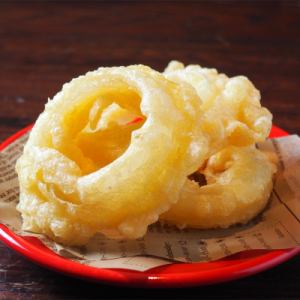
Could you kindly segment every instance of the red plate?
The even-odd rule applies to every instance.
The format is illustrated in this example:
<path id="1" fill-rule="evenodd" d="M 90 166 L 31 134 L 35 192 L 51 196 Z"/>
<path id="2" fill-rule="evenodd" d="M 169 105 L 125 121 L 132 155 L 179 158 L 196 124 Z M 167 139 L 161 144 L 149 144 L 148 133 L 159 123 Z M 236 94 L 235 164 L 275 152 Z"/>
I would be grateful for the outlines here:
<path id="1" fill-rule="evenodd" d="M 29 237 L 21 237 L 15 234 L 2 224 L 0 224 L 0 239 L 8 246 L 29 259 L 47 268 L 69 275 L 88 280 L 129 286 L 144 287 L 182 287 L 211 284 L 227 281 L 252 275 L 275 266 L 300 253 L 300 247 L 292 249 L 267 251 L 261 250 L 245 252 L 233 255 L 224 259 L 207 263 L 195 263 L 191 264 L 181 263 L 177 263 L 155 268 L 145 272 L 132 271 L 124 269 L 103 269 L 82 265 L 57 255 L 35 238 Z M 0 146 L 0 150 L 4 149 L 9 144 L 29 130 L 31 126 L 20 131 L 3 142 Z M 277 127 L 273 127 L 270 137 L 276 137 L 288 135 L 286 132 Z"/>

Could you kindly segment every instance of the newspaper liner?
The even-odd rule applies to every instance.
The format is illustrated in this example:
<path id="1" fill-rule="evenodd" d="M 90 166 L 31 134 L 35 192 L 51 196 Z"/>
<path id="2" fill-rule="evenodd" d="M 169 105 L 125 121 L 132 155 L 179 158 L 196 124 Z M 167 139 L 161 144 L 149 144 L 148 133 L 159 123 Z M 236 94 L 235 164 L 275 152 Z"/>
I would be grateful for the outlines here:
<path id="1" fill-rule="evenodd" d="M 73 247 L 65 247 L 50 240 L 45 236 L 27 232 L 21 230 L 21 218 L 16 208 L 19 192 L 17 176 L 15 172 L 15 163 L 22 151 L 24 144 L 28 137 L 27 133 L 0 152 L 0 222 L 8 227 L 17 234 L 38 237 L 41 241 L 58 254 L 80 263 L 96 267 L 109 268 L 122 268 L 143 271 L 159 266 L 169 264 L 175 261 L 182 262 L 206 262 L 219 259 L 242 251 L 254 249 L 282 249 L 300 246 L 300 138 L 296 135 L 275 139 L 270 139 L 258 146 L 263 151 L 272 152 L 278 156 L 278 169 L 273 190 L 268 207 L 254 220 L 246 225 L 233 227 L 225 230 L 198 230 L 188 229 L 180 230 L 175 227 L 164 225 L 158 223 L 150 226 L 146 236 L 137 240 L 111 240 L 100 234 L 96 235 L 87 246 L 79 248 Z"/>

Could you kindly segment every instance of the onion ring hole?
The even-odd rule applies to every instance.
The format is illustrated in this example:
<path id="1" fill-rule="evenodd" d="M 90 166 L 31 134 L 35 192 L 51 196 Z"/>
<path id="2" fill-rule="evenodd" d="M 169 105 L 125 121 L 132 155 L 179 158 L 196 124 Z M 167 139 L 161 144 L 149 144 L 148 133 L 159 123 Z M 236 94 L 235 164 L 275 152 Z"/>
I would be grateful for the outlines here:
<path id="1" fill-rule="evenodd" d="M 142 127 L 147 118 L 142 115 L 140 108 L 141 97 L 137 92 L 128 87 L 127 89 L 117 90 L 107 90 L 87 101 L 83 101 L 78 105 L 72 108 L 65 116 L 63 123 L 68 136 L 71 137 L 75 147 L 83 155 L 77 155 L 72 149 L 62 148 L 57 149 L 63 154 L 78 164 L 82 171 L 82 175 L 86 175 L 104 167 L 114 161 L 124 153 L 130 144 L 132 132 Z"/>

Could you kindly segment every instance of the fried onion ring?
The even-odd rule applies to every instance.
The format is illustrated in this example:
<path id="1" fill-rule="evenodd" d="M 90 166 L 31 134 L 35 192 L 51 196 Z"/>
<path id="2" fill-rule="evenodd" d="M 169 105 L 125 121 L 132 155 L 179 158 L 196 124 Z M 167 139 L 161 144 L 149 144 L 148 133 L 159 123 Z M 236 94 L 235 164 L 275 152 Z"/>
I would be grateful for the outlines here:
<path id="1" fill-rule="evenodd" d="M 263 210 L 267 203 L 273 186 L 272 179 L 274 173 L 276 169 L 275 164 L 269 161 L 268 157 L 259 150 L 253 147 L 237 147 L 231 146 L 222 150 L 209 158 L 207 165 L 203 171 L 199 171 L 200 174 L 204 175 L 207 183 L 201 186 L 193 180 L 187 179 L 186 183 L 181 191 L 180 200 L 170 208 L 170 210 L 161 215 L 160 219 L 164 222 L 176 225 L 181 228 L 187 227 L 204 229 L 219 228 L 225 228 L 238 223 L 246 223 Z"/>
<path id="2" fill-rule="evenodd" d="M 260 94 L 248 78 L 243 76 L 238 76 L 229 78 L 224 74 L 219 74 L 216 69 L 203 68 L 198 65 L 189 65 L 185 67 L 182 63 L 175 61 L 171 61 L 163 73 L 167 78 L 176 82 L 186 82 L 193 86 L 196 90 L 203 103 L 202 108 L 205 113 L 205 120 L 201 126 L 201 130 L 207 133 L 207 136 L 210 140 L 210 155 L 230 145 L 239 146 L 248 146 L 264 140 L 268 137 L 272 123 L 272 116 L 270 112 L 260 104 Z"/>
<path id="3" fill-rule="evenodd" d="M 101 68 L 71 81 L 48 103 L 33 128 L 23 154 L 19 159 L 16 167 L 20 184 L 20 200 L 18 208 L 23 218 L 23 229 L 45 234 L 56 241 L 66 244 L 79 245 L 86 243 L 95 233 L 100 231 L 114 237 L 138 238 L 144 235 L 148 225 L 155 222 L 160 214 L 168 210 L 171 204 L 177 201 L 179 193 L 188 175 L 196 171 L 203 162 L 207 151 L 207 140 L 199 129 L 202 119 L 198 96 L 193 88 L 183 83 L 178 84 L 168 80 L 162 75 L 145 66 Z"/>

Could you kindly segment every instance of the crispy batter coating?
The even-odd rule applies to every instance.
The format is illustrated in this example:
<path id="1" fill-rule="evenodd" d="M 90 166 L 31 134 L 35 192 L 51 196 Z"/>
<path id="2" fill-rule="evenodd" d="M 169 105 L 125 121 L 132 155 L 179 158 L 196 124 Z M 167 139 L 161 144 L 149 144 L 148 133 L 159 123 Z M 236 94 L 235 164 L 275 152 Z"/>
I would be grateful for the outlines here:
<path id="1" fill-rule="evenodd" d="M 145 66 L 102 68 L 79 77 L 64 85 L 62 90 L 46 106 L 32 130 L 23 154 L 18 161 L 16 167 L 20 184 L 20 200 L 18 208 L 23 218 L 23 229 L 45 234 L 56 241 L 66 244 L 79 245 L 86 243 L 95 233 L 100 231 L 111 236 L 121 236 L 127 238 L 136 238 L 144 235 L 148 225 L 152 223 L 176 201 L 187 176 L 195 171 L 203 162 L 207 153 L 207 140 L 199 129 L 202 118 L 198 97 L 193 88 L 183 83 L 178 84 L 168 80 L 162 75 Z M 144 120 L 137 123 L 133 120 Z"/>

